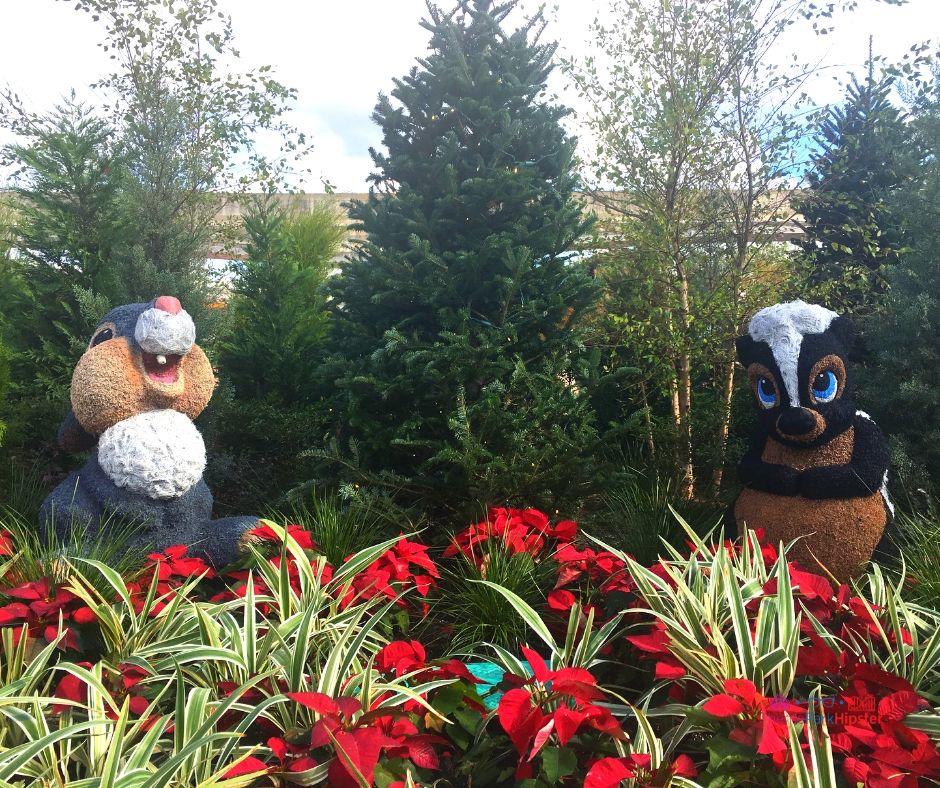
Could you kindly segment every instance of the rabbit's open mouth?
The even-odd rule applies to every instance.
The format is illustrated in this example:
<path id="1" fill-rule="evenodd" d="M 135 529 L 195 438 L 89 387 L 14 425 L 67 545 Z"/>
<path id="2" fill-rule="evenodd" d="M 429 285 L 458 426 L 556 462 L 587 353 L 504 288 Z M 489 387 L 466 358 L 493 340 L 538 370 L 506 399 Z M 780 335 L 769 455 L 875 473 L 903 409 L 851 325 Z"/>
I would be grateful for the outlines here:
<path id="1" fill-rule="evenodd" d="M 179 373 L 179 366 L 182 356 L 173 354 L 160 355 L 143 352 L 142 357 L 144 369 L 148 378 L 155 382 L 163 384 L 172 384 L 177 382 Z"/>

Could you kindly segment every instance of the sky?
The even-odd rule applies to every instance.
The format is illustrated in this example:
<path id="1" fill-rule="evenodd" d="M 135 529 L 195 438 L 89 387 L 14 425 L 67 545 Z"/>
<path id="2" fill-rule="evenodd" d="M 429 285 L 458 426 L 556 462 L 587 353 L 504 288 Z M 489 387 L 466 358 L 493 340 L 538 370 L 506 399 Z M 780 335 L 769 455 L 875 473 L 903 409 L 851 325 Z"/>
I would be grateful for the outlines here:
<path id="1" fill-rule="evenodd" d="M 314 149 L 307 163 L 314 175 L 311 181 L 300 185 L 307 191 L 322 191 L 321 180 L 329 181 L 338 191 L 364 191 L 372 167 L 367 148 L 381 143 L 379 128 L 369 119 L 379 91 L 390 92 L 393 77 L 402 76 L 426 50 L 428 32 L 418 24 L 427 11 L 423 0 L 220 0 L 220 8 L 232 17 L 236 45 L 246 66 L 273 65 L 277 79 L 299 91 L 288 120 L 313 138 Z M 100 50 L 101 27 L 67 0 L 0 0 L 0 86 L 8 85 L 32 109 L 45 112 L 74 88 L 82 98 L 96 99 L 87 87 L 110 69 L 107 55 Z M 940 0 L 912 0 L 900 8 L 872 0 L 859 0 L 859 9 L 838 21 L 835 34 L 817 38 L 808 30 L 794 30 L 787 45 L 801 57 L 822 59 L 828 67 L 809 87 L 817 103 L 837 101 L 841 92 L 836 80 L 852 70 L 862 72 L 867 55 L 869 34 L 874 34 L 875 51 L 893 60 L 901 57 L 914 43 L 940 38 Z M 565 54 L 579 56 L 591 51 L 589 24 L 609 6 L 609 0 L 555 0 L 547 36 L 559 40 Z M 577 110 L 584 110 L 558 73 L 551 87 Z M 537 7 L 536 0 L 522 0 L 523 10 Z M 12 139 L 0 129 L 0 145 Z M 445 8 L 450 0 L 437 0 Z"/>

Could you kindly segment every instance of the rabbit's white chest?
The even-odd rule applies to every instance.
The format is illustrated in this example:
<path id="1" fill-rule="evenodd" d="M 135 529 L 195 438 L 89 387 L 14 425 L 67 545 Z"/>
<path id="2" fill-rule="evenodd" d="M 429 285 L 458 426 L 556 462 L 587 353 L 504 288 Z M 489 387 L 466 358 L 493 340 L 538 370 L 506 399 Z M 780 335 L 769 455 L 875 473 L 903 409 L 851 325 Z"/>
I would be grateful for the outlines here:
<path id="1" fill-rule="evenodd" d="M 201 435 L 187 416 L 175 410 L 155 410 L 136 415 L 113 425 L 100 436 L 98 446 L 98 462 L 105 474 L 119 487 L 150 498 L 165 500 L 179 497 L 192 487 L 202 476 L 206 462 L 205 446 Z"/>

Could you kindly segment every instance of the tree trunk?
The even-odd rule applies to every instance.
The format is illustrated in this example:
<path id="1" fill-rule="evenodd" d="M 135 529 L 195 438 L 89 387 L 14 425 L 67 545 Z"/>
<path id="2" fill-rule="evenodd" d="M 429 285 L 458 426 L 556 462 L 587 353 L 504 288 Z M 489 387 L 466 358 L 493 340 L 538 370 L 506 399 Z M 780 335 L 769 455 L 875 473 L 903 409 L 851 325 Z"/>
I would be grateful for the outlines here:
<path id="1" fill-rule="evenodd" d="M 692 425 L 691 361 L 688 349 L 691 318 L 689 296 L 689 281 L 680 268 L 679 273 L 680 297 L 680 308 L 679 313 L 683 342 L 683 347 L 678 356 L 677 373 L 678 404 L 679 420 L 678 466 L 681 472 L 680 493 L 684 499 L 691 500 L 694 496 L 694 473 L 692 449 Z"/>
<path id="2" fill-rule="evenodd" d="M 672 358 L 671 373 L 669 380 L 671 408 L 675 438 L 675 444 L 673 450 L 674 455 L 675 471 L 678 472 L 682 467 L 681 436 L 682 432 L 683 414 L 680 399 L 680 379 L 679 370 L 680 364 L 678 354 Z M 670 312 L 668 319 L 669 333 L 672 334 L 673 326 L 673 317 Z"/>
<path id="3" fill-rule="evenodd" d="M 735 352 L 732 346 L 729 357 L 725 362 L 723 370 L 722 413 L 722 419 L 718 431 L 718 454 L 717 463 L 712 476 L 712 482 L 713 494 L 717 497 L 721 487 L 729 433 L 734 380 L 735 362 Z"/>
<path id="4" fill-rule="evenodd" d="M 672 411 L 672 415 L 677 437 L 680 433 L 682 420 L 682 413 L 680 405 L 678 377 L 678 360 L 675 359 L 673 365 L 673 374 L 670 379 L 670 387 Z M 680 467 L 679 462 L 679 454 L 677 449 L 676 455 L 677 469 Z"/>
<path id="5" fill-rule="evenodd" d="M 640 387 L 643 406 L 644 419 L 646 431 L 647 445 L 649 450 L 651 459 L 655 461 L 656 455 L 656 447 L 654 437 L 650 406 L 649 407 L 646 385 L 645 381 L 640 381 Z"/>

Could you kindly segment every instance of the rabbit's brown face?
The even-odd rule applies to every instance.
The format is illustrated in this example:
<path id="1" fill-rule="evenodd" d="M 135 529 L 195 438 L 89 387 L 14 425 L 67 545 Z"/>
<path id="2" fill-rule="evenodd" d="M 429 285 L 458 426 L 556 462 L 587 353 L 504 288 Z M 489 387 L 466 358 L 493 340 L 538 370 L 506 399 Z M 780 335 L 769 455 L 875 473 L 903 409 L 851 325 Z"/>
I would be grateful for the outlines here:
<path id="1" fill-rule="evenodd" d="M 213 372 L 204 352 L 194 343 L 195 333 L 191 319 L 174 297 L 161 296 L 149 304 L 132 304 L 112 310 L 99 325 L 73 374 L 71 393 L 72 408 L 79 423 L 88 433 L 99 434 L 120 421 L 146 411 L 162 409 L 174 409 L 194 419 L 201 413 L 210 399 L 215 383 Z"/>

